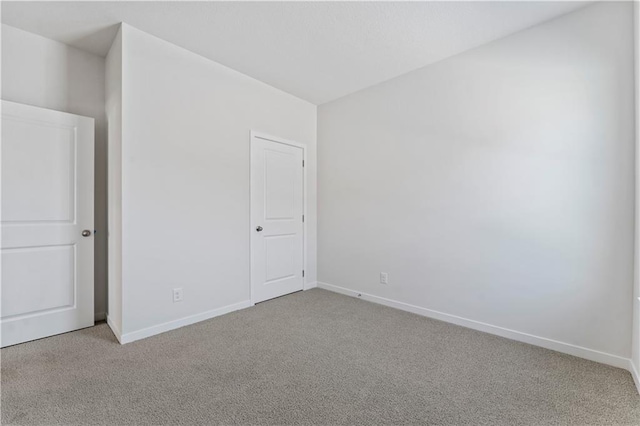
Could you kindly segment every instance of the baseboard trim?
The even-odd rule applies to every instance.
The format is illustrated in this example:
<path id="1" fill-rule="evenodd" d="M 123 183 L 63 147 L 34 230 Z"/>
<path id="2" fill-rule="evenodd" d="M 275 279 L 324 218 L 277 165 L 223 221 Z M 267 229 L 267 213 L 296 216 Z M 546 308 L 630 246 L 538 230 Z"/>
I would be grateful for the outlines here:
<path id="1" fill-rule="evenodd" d="M 107 324 L 115 336 L 118 341 L 118 342 L 122 344 L 122 334 L 120 330 L 115 324 L 109 315 L 107 313 L 106 318 Z"/>
<path id="2" fill-rule="evenodd" d="M 391 307 L 423 316 L 454 324 L 503 337 L 517 341 L 526 343 L 593 361 L 629 370 L 630 359 L 607 353 L 521 332 L 437 311 L 381 297 L 368 294 L 322 282 L 318 282 L 317 286 L 322 289 L 362 299 L 371 302 Z"/>
<path id="3" fill-rule="evenodd" d="M 193 315 L 135 331 L 123 334 L 119 340 L 121 344 L 129 343 L 165 332 L 180 328 L 189 325 L 216 317 L 251 306 L 251 302 L 247 300 L 235 304 Z"/>
<path id="4" fill-rule="evenodd" d="M 104 312 L 94 313 L 94 321 L 96 322 L 100 321 L 104 321 L 106 318 L 106 313 Z"/>
<path id="5" fill-rule="evenodd" d="M 637 369 L 632 360 L 629 360 L 628 370 L 629 370 L 631 374 L 638 392 L 640 395 L 640 375 Z"/>
<path id="6" fill-rule="evenodd" d="M 314 288 L 316 288 L 318 286 L 318 282 L 316 281 L 313 282 L 305 283 L 303 290 L 308 290 Z"/>

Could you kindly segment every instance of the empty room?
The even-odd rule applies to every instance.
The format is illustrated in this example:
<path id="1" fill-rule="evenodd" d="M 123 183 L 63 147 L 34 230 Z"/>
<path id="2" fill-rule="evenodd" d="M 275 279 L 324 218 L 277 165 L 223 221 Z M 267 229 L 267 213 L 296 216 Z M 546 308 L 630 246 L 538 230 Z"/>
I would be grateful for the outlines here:
<path id="1" fill-rule="evenodd" d="M 1 1 L 1 143 L 0 424 L 19 425 L 640 425 L 640 5 L 637 1 L 216 2 L 212 1 Z"/>

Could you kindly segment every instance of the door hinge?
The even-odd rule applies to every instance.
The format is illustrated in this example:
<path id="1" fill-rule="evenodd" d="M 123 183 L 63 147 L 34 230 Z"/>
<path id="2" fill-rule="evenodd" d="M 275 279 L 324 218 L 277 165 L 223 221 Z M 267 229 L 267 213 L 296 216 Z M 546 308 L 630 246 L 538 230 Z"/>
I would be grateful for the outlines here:
<path id="1" fill-rule="evenodd" d="M 305 163 L 303 159 L 302 161 L 302 167 L 306 166 L 305 165 Z"/>
<path id="2" fill-rule="evenodd" d="M 306 276 L 305 275 L 305 271 L 303 269 L 302 273 L 302 277 Z"/>
<path id="3" fill-rule="evenodd" d="M 303 214 L 302 216 L 302 222 L 306 221 L 305 220 L 305 216 Z"/>

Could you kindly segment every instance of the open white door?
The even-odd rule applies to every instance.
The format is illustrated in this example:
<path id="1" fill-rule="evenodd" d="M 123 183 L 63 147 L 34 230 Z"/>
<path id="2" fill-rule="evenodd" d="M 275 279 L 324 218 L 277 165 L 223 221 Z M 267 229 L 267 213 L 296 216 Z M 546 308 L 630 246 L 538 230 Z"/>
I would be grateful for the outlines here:
<path id="1" fill-rule="evenodd" d="M 288 142 L 277 141 L 273 138 L 253 134 L 251 140 L 251 272 L 251 297 L 252 303 L 256 303 L 303 289 L 304 277 L 304 197 L 303 148 Z"/>
<path id="2" fill-rule="evenodd" d="M 1 190 L 1 219 L 2 227 L 1 250 L 2 270 L 0 320 L 1 327 L 0 342 L 2 347 L 91 326 L 94 322 L 94 119 L 10 102 L 2 101 Z"/>

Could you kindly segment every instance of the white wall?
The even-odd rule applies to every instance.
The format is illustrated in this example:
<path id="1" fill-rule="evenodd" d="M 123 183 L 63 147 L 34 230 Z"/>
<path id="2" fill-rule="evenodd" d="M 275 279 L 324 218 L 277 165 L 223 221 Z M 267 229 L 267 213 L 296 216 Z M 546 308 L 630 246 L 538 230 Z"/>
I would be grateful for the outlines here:
<path id="1" fill-rule="evenodd" d="M 634 108 L 632 3 L 606 3 L 595 5 L 319 107 L 318 134 L 319 277 L 318 281 L 480 322 L 614 355 L 605 359 L 623 361 L 631 356 L 634 208 Z M 380 271 L 389 272 L 389 285 L 379 284 Z"/>
<path id="2" fill-rule="evenodd" d="M 108 255 L 109 259 L 108 270 L 108 304 L 109 308 L 108 319 L 109 325 L 116 330 L 116 334 L 120 339 L 122 326 L 122 246 L 121 242 L 122 236 L 122 156 L 122 77 L 123 73 L 122 60 L 122 33 L 120 28 L 114 40 L 106 58 L 105 71 L 105 104 L 107 119 L 108 141 L 108 197 L 109 201 L 108 222 L 109 235 L 108 240 Z"/>
<path id="3" fill-rule="evenodd" d="M 639 392 L 640 392 L 640 171 L 637 166 L 640 165 L 640 5 L 638 1 L 634 1 L 634 24 L 635 32 L 634 36 L 635 46 L 635 101 L 636 150 L 635 154 L 636 164 L 636 188 L 635 199 L 636 203 L 635 218 L 635 277 L 634 282 L 632 348 L 632 359 L 634 379 Z"/>
<path id="4" fill-rule="evenodd" d="M 123 72 L 122 77 L 122 238 L 123 340 L 127 341 L 154 333 L 196 317 L 202 318 L 219 309 L 249 302 L 250 294 L 250 131 L 254 130 L 306 144 L 308 148 L 309 229 L 307 282 L 315 281 L 315 241 L 316 237 L 315 180 L 316 106 L 308 103 L 183 49 L 123 24 L 122 29 Z M 172 288 L 183 287 L 184 300 L 177 304 L 172 302 Z"/>
<path id="5" fill-rule="evenodd" d="M 103 58 L 46 38 L 2 24 L 2 99 L 35 106 L 91 117 L 95 118 L 95 228 L 97 232 L 95 236 L 95 310 L 97 318 L 103 319 L 107 306 L 107 216 L 106 149 L 107 137 L 106 130 L 104 85 L 105 81 L 104 70 L 105 62 Z"/>

